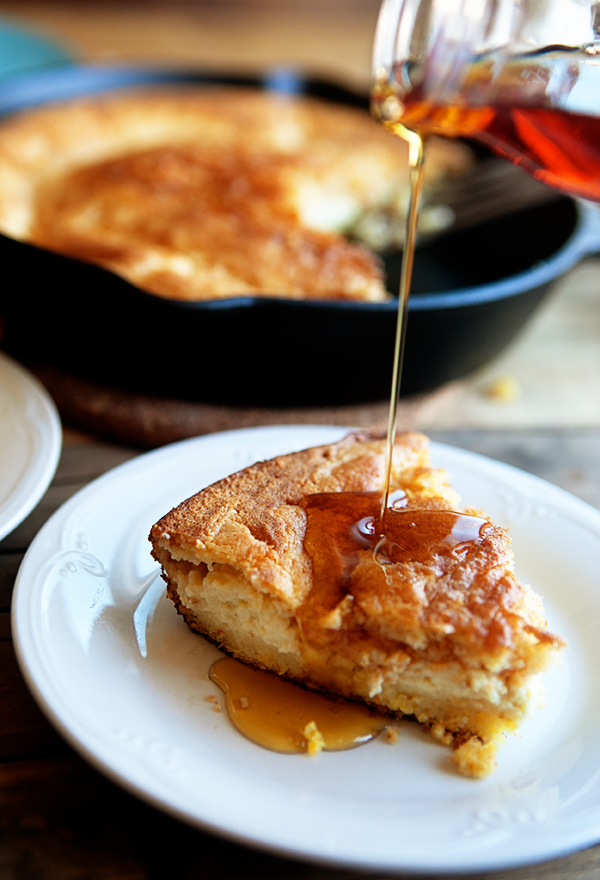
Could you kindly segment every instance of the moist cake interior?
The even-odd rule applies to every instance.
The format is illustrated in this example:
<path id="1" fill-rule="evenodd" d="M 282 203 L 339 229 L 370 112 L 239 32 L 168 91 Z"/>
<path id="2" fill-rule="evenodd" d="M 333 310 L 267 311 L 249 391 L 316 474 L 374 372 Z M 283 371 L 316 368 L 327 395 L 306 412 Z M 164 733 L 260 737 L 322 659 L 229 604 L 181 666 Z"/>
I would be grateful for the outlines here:
<path id="1" fill-rule="evenodd" d="M 540 674 L 556 657 L 565 643 L 547 629 L 541 597 L 515 577 L 508 533 L 477 511 L 463 511 L 444 471 L 431 466 L 427 438 L 417 433 L 399 434 L 394 448 L 392 478 L 397 543 L 376 559 L 368 528 L 357 538 L 348 538 L 349 529 L 376 517 L 383 479 L 384 439 L 361 432 L 336 443 L 260 462 L 203 490 L 163 517 L 151 530 L 152 554 L 160 562 L 170 598 L 191 629 L 207 636 L 234 657 L 316 688 L 364 701 L 398 717 L 414 716 L 436 739 L 453 747 L 453 758 L 460 773 L 481 778 L 494 769 L 497 746 L 541 700 Z M 346 498 L 355 505 L 337 539 L 328 530 L 341 515 Z M 404 541 L 402 528 L 421 536 Z"/>

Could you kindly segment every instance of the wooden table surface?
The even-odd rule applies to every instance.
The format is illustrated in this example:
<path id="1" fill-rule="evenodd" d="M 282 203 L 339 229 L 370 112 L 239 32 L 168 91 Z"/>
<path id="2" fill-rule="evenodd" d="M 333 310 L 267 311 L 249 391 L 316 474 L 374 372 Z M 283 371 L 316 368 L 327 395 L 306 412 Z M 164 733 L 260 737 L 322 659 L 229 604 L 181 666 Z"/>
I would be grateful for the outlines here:
<path id="1" fill-rule="evenodd" d="M 10 880 L 83 880 L 88 878 L 181 880 L 250 877 L 318 880 L 365 877 L 350 870 L 333 870 L 252 850 L 190 828 L 128 794 L 94 770 L 63 741 L 37 709 L 24 684 L 13 654 L 9 618 L 12 587 L 22 557 L 45 519 L 73 493 L 110 468 L 139 454 L 140 450 L 67 428 L 62 457 L 54 480 L 36 510 L 0 543 L 0 878 Z M 471 379 L 448 390 L 432 407 L 420 409 L 416 422 L 434 438 L 505 461 L 550 480 L 600 508 L 600 261 L 591 257 L 557 285 L 551 299 L 511 349 Z M 290 61 L 362 84 L 368 83 L 370 47 L 376 12 L 375 3 L 331 4 L 308 3 L 303 12 L 293 4 L 263 3 L 253 10 L 242 5 L 41 3 L 0 1 L 0 12 L 20 16 L 22 21 L 49 29 L 76 48 L 82 58 L 107 61 L 168 62 L 249 69 Z M 500 878 L 600 878 L 600 845 L 546 864 L 494 874 Z M 504 402 L 487 393 L 499 379 L 509 379 L 517 392 Z"/>

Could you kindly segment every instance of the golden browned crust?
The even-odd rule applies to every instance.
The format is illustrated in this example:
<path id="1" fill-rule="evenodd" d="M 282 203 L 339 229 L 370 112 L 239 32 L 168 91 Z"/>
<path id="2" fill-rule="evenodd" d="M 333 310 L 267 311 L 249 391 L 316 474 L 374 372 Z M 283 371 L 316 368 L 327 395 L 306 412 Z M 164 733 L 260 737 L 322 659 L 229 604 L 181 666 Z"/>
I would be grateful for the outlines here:
<path id="1" fill-rule="evenodd" d="M 338 234 L 353 226 L 362 214 L 404 199 L 407 187 L 406 148 L 361 111 L 304 98 L 277 97 L 249 89 L 206 88 L 141 90 L 32 111 L 0 125 L 0 230 L 14 237 L 105 266 L 146 290 L 169 298 L 198 299 L 255 294 L 300 298 L 386 300 L 380 264 L 371 252 Z M 460 145 L 435 145 L 428 164 L 430 182 L 466 166 L 467 160 Z"/>
<path id="2" fill-rule="evenodd" d="M 263 461 L 212 485 L 167 514 L 153 527 L 150 537 L 155 558 L 161 563 L 171 597 L 192 628 L 205 633 L 239 658 L 347 696 L 358 697 L 395 712 L 416 715 L 443 742 L 447 730 L 457 735 L 457 761 L 466 774 L 483 775 L 491 769 L 498 737 L 522 720 L 538 673 L 547 666 L 564 642 L 548 631 L 540 598 L 515 577 L 509 539 L 504 529 L 489 523 L 466 553 L 435 553 L 429 558 L 410 556 L 385 569 L 374 560 L 372 549 L 363 551 L 343 592 L 327 581 L 327 570 L 336 560 L 311 556 L 304 498 L 318 493 L 379 492 L 383 482 L 384 440 L 366 433 L 351 435 L 338 443 Z M 405 491 L 408 511 L 458 511 L 458 500 L 443 471 L 430 467 L 427 438 L 414 432 L 398 436 L 394 451 L 392 488 Z"/>
<path id="3" fill-rule="evenodd" d="M 155 548 L 162 546 L 184 548 L 195 554 L 210 554 L 210 560 L 235 566 L 252 582 L 259 582 L 262 590 L 269 590 L 295 607 L 302 602 L 311 585 L 312 567 L 303 548 L 306 514 L 298 505 L 303 496 L 320 492 L 371 491 L 382 487 L 384 465 L 383 438 L 365 433 L 351 435 L 339 443 L 310 449 L 261 462 L 216 483 L 184 502 L 160 520 L 152 529 L 151 540 Z M 397 445 L 397 459 L 401 473 L 420 468 L 427 461 L 427 445 L 421 434 L 406 433 Z"/>

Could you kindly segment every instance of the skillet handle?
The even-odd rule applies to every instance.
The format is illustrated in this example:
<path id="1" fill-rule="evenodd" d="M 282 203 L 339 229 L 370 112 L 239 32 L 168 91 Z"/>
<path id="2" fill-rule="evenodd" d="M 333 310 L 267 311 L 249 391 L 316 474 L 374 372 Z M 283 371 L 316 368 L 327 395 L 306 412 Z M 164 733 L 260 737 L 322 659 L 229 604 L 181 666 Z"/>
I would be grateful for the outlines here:
<path id="1" fill-rule="evenodd" d="M 581 240 L 581 257 L 586 257 L 600 254 L 600 205 L 582 200 L 578 200 L 581 211 L 583 230 L 583 234 Z"/>

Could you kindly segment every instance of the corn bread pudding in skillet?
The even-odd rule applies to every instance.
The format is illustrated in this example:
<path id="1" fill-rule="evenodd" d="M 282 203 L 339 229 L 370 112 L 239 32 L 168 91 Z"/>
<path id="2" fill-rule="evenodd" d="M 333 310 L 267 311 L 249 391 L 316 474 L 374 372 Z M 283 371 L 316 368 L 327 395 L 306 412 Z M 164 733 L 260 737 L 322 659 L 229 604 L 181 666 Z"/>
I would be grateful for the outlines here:
<path id="1" fill-rule="evenodd" d="M 0 231 L 8 236 L 108 268 L 144 290 L 169 299 L 200 300 L 253 294 L 293 298 L 381 301 L 387 298 L 380 261 L 369 248 L 348 238 L 346 234 L 380 240 L 382 228 L 394 225 L 403 211 L 408 189 L 407 148 L 360 109 L 305 97 L 268 93 L 249 88 L 183 86 L 133 90 L 27 111 L 0 124 Z M 426 188 L 471 166 L 472 155 L 465 145 L 440 141 L 432 143 Z"/>
<path id="2" fill-rule="evenodd" d="M 168 594 L 190 628 L 209 637 L 231 655 L 251 665 L 273 671 L 308 686 L 363 701 L 397 717 L 411 715 L 428 728 L 436 739 L 453 747 L 453 759 L 461 773 L 479 778 L 494 769 L 497 745 L 524 718 L 529 703 L 539 700 L 539 673 L 553 661 L 565 643 L 547 630 L 541 598 L 515 577 L 508 534 L 477 511 L 463 511 L 444 471 L 431 467 L 427 437 L 411 432 L 398 435 L 394 449 L 390 500 L 383 543 L 376 528 L 384 476 L 385 439 L 369 433 L 355 433 L 338 442 L 257 463 L 206 488 L 164 516 L 151 530 L 152 553 L 161 566 Z"/>

